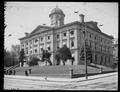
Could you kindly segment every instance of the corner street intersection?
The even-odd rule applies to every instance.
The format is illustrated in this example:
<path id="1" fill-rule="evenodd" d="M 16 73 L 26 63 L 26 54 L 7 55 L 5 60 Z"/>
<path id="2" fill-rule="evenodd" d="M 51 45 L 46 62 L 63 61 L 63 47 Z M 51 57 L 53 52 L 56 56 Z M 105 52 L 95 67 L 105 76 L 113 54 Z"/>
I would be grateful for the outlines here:
<path id="1" fill-rule="evenodd" d="M 22 79 L 22 77 L 14 77 L 16 76 L 12 77 L 13 76 L 9 77 L 9 75 L 5 75 L 4 80 L 4 89 L 7 90 L 13 90 L 11 89 L 16 90 L 118 90 L 118 74 L 116 71 L 115 73 L 111 73 L 93 76 L 89 76 L 87 81 L 86 79 L 85 81 L 85 78 L 68 79 L 64 78 L 47 78 L 47 81 L 46 79 L 42 77 L 41 79 L 37 79 L 38 77 L 35 79 L 36 78 L 32 78 L 28 76 L 26 77 L 25 75 Z"/>

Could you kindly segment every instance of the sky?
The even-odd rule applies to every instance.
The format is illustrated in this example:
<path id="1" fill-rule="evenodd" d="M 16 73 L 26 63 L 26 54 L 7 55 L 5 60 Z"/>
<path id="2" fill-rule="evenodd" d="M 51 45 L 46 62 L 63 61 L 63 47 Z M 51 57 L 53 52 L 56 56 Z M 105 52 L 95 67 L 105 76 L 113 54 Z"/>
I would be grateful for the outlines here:
<path id="1" fill-rule="evenodd" d="M 46 26 L 50 26 L 50 20 L 49 15 L 52 10 L 53 9 L 57 6 L 56 5 L 63 11 L 65 15 L 65 19 L 64 22 L 65 24 L 76 21 L 79 21 L 79 14 L 84 14 L 85 16 L 85 21 L 94 21 L 98 22 L 98 26 L 101 29 L 101 31 L 109 35 L 111 35 L 115 38 L 118 38 L 118 3 L 97 2 L 6 2 L 6 8 L 4 12 L 5 16 L 4 15 L 5 20 L 4 24 L 8 26 L 5 29 L 4 36 L 5 34 L 4 46 L 7 50 L 11 50 L 11 45 L 15 45 L 20 44 L 20 42 L 19 38 L 23 37 L 25 36 L 25 32 L 31 33 L 38 25 L 41 25 L 46 24 Z M 74 11 L 79 11 L 78 14 L 74 13 Z M 104 26 L 99 26 L 102 24 Z M 11 35 L 11 36 L 9 35 L 10 33 Z"/>

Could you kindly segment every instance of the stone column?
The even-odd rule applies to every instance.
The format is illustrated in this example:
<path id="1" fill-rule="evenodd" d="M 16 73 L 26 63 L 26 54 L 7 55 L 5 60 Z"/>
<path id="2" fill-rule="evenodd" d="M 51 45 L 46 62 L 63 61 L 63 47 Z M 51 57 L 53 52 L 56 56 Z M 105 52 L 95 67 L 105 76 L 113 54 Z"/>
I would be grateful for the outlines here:
<path id="1" fill-rule="evenodd" d="M 47 39 L 46 34 L 44 37 L 44 48 L 46 51 Z"/>
<path id="2" fill-rule="evenodd" d="M 62 33 L 60 33 L 60 49 L 62 46 Z"/>
<path id="3" fill-rule="evenodd" d="M 32 54 L 34 54 L 34 40 L 32 38 L 31 42 L 32 40 Z"/>
<path id="4" fill-rule="evenodd" d="M 67 30 L 67 47 L 70 48 L 70 37 L 69 30 Z"/>

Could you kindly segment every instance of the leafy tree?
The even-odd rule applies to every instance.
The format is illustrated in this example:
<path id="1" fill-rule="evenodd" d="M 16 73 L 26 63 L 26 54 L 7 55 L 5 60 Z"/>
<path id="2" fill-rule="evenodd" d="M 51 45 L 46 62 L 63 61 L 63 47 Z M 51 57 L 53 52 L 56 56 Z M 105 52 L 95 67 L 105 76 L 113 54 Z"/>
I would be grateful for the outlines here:
<path id="1" fill-rule="evenodd" d="M 51 66 L 52 64 L 52 63 L 50 59 L 51 55 L 51 53 L 50 53 L 46 50 L 42 50 L 42 59 L 43 63 L 45 60 L 47 64 L 47 61 Z"/>
<path id="2" fill-rule="evenodd" d="M 71 57 L 71 52 L 69 48 L 68 49 L 67 45 L 65 45 L 60 49 L 61 57 L 61 61 L 62 59 L 64 66 L 65 64 L 65 62 L 69 59 L 71 59 L 72 55 Z"/>
<path id="3" fill-rule="evenodd" d="M 28 63 L 30 67 L 31 66 L 38 65 L 39 58 L 35 57 L 30 57 L 30 62 Z"/>
<path id="4" fill-rule="evenodd" d="M 65 62 L 69 59 L 71 59 L 72 55 L 71 57 L 71 52 L 69 48 L 65 45 L 61 48 L 60 47 L 56 53 L 55 57 L 57 61 L 57 64 L 61 63 L 60 62 L 61 59 L 63 61 L 63 65 L 65 65 Z"/>
<path id="5" fill-rule="evenodd" d="M 11 56 L 12 54 L 13 61 L 14 63 L 18 63 L 19 61 L 20 48 L 20 47 L 16 45 L 12 45 Z"/>
<path id="6" fill-rule="evenodd" d="M 90 63 L 92 62 L 92 54 L 91 49 L 87 43 L 87 41 L 85 44 L 86 56 L 87 63 Z M 84 57 L 84 46 L 82 46 L 80 56 L 80 60 L 83 60 L 83 62 L 85 58 Z M 89 61 L 90 61 L 91 62 L 89 62 Z"/>
<path id="7" fill-rule="evenodd" d="M 21 66 L 23 66 L 23 65 L 25 61 L 24 62 L 25 56 L 24 49 L 21 49 L 19 58 L 19 62 L 21 62 Z"/>
<path id="8" fill-rule="evenodd" d="M 13 64 L 12 58 L 10 52 L 5 49 L 4 50 L 4 66 L 7 67 L 14 65 Z"/>
<path id="9" fill-rule="evenodd" d="M 61 58 L 59 49 L 58 49 L 55 54 L 55 58 L 57 62 L 56 61 L 56 65 L 59 65 L 60 64 L 60 60 Z"/>

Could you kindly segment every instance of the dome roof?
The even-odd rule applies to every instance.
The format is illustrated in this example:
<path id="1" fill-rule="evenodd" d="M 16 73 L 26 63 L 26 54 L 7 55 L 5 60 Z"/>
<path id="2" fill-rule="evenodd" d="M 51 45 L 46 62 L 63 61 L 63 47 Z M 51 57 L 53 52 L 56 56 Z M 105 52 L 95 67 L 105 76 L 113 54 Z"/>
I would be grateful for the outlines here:
<path id="1" fill-rule="evenodd" d="M 63 14 L 64 15 L 63 11 L 59 8 L 56 6 L 56 8 L 55 8 L 51 11 L 50 15 L 53 14 Z"/>
<path id="2" fill-rule="evenodd" d="M 51 12 L 52 13 L 63 13 L 63 11 L 59 8 L 58 7 L 54 8 Z"/>

